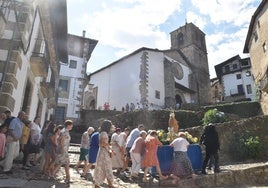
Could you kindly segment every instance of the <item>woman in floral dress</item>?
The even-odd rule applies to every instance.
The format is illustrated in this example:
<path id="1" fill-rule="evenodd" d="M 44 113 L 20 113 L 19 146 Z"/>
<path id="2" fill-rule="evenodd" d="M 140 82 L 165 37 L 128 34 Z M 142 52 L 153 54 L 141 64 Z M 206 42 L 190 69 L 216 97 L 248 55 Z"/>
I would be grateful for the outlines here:
<path id="1" fill-rule="evenodd" d="M 65 181 L 66 183 L 70 183 L 70 179 L 69 164 L 70 163 L 68 151 L 70 143 L 71 137 L 69 131 L 72 130 L 73 126 L 73 122 L 70 120 L 66 120 L 64 124 L 65 126 L 66 127 L 62 130 L 58 141 L 59 141 L 56 153 L 55 168 L 53 176 L 57 172 L 62 165 L 64 165 L 66 176 Z"/>
<path id="2" fill-rule="evenodd" d="M 109 139 L 108 135 L 111 131 L 112 133 L 113 126 L 110 120 L 105 120 L 102 124 L 100 128 L 99 141 L 99 149 L 96 161 L 96 166 L 94 172 L 93 179 L 94 177 L 95 188 L 99 188 L 104 182 L 106 178 L 108 183 L 109 188 L 113 188 L 113 181 L 114 179 L 112 167 L 112 158 L 111 160 L 112 151 L 109 144 Z"/>
<path id="3" fill-rule="evenodd" d="M 157 132 L 154 130 L 153 129 L 147 137 L 146 136 L 145 145 L 145 152 L 142 161 L 142 167 L 144 167 L 145 168 L 144 173 L 143 182 L 148 182 L 148 181 L 147 177 L 146 177 L 150 167 L 156 167 L 156 169 L 159 175 L 160 179 L 161 180 L 169 178 L 167 177 L 162 175 L 162 173 L 159 164 L 157 153 L 158 146 L 162 146 L 162 144 L 159 140 L 157 136 Z"/>

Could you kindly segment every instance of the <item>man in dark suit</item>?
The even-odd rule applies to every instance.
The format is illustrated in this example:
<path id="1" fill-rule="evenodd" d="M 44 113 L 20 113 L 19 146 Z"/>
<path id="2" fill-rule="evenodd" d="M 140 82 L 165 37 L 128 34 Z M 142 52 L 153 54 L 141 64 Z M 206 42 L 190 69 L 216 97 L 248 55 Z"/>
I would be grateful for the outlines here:
<path id="1" fill-rule="evenodd" d="M 218 160 L 219 162 L 218 152 L 220 149 L 220 145 L 219 141 L 218 134 L 214 125 L 210 124 L 209 125 L 205 127 L 204 131 L 200 139 L 200 144 L 206 145 L 205 146 L 206 150 L 206 153 L 202 168 L 202 174 L 207 174 L 206 171 L 206 167 L 209 160 L 213 157 L 214 159 L 214 173 L 219 173 L 220 170 L 219 169 Z"/>

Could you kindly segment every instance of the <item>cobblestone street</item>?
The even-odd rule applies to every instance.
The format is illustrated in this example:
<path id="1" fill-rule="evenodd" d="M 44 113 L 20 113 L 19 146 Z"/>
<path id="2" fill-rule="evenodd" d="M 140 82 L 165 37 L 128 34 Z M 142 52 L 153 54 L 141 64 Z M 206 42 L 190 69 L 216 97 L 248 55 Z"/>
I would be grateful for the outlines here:
<path id="1" fill-rule="evenodd" d="M 22 170 L 20 160 L 16 160 L 13 166 L 13 174 L 6 174 L 0 173 L 0 187 L 6 187 L 37 188 L 66 188 L 64 187 L 78 188 L 93 187 L 93 183 L 92 178 L 93 169 L 92 168 L 85 178 L 80 177 L 81 170 L 80 168 L 80 173 L 73 169 L 74 166 L 77 162 L 79 155 L 78 156 L 79 147 L 75 146 L 71 146 L 69 151 L 70 151 L 71 166 L 70 170 L 72 183 L 68 184 L 64 184 L 64 170 L 62 167 L 57 174 L 56 180 L 49 179 L 45 176 L 43 176 L 40 172 L 39 166 L 34 166 L 29 170 Z M 260 163 L 241 164 L 221 166 L 221 173 L 214 175 L 212 171 L 208 171 L 208 176 L 201 175 L 197 173 L 195 177 L 190 179 L 182 180 L 175 185 L 171 180 L 168 180 L 163 182 L 159 182 L 157 178 L 150 178 L 150 183 L 143 183 L 141 180 L 142 172 L 139 178 L 135 180 L 131 180 L 124 174 L 115 175 L 115 179 L 114 186 L 120 188 L 129 188 L 152 187 L 188 187 L 190 188 L 207 187 L 203 185 L 209 185 L 216 180 L 212 178 L 218 178 L 217 181 L 226 181 L 226 176 L 229 177 L 236 171 L 241 171 L 249 169 L 250 172 L 256 171 L 260 171 L 260 169 L 267 170 L 268 162 L 258 162 Z M 251 185 L 237 186 L 217 186 L 220 187 L 268 187 L 268 185 L 262 185 L 255 186 Z M 203 186 L 196 186 L 197 182 L 201 182 Z M 102 188 L 109 186 L 105 183 Z M 222 183 L 223 184 L 228 185 L 228 182 Z M 208 187 L 214 187 L 216 186 L 206 186 Z"/>

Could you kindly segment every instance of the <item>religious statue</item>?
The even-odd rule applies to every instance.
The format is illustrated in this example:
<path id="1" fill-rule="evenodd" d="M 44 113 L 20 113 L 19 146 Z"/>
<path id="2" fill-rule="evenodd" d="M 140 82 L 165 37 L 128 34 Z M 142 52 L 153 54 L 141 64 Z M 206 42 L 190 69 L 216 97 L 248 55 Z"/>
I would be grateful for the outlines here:
<path id="1" fill-rule="evenodd" d="M 178 133 L 179 127 L 178 121 L 177 121 L 175 117 L 175 113 L 173 112 L 171 112 L 170 115 L 168 124 L 169 128 L 167 128 L 176 134 Z"/>

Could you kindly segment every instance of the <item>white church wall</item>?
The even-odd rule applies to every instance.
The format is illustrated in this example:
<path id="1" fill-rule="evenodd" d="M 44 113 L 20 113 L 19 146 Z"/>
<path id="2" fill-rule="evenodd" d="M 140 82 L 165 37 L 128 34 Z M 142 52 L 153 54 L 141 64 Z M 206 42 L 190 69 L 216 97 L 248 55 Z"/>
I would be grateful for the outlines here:
<path id="1" fill-rule="evenodd" d="M 149 56 L 148 60 L 149 68 L 149 74 L 148 81 L 149 79 L 148 86 L 148 101 L 149 105 L 153 105 L 152 109 L 153 108 L 155 108 L 164 107 L 165 103 L 165 96 L 164 77 L 164 66 L 163 62 L 164 58 L 164 54 L 162 52 L 148 51 L 149 52 L 148 55 Z M 160 99 L 156 98 L 156 91 L 160 92 Z"/>
<path id="2" fill-rule="evenodd" d="M 105 69 L 95 74 L 91 75 L 90 83 L 94 84 L 94 87 L 98 87 L 97 101 L 96 106 L 97 108 L 101 107 L 103 109 L 104 102 L 108 102 L 110 106 L 110 109 L 117 108 L 115 109 L 120 110 L 128 104 L 133 103 L 135 104 L 140 101 L 139 87 L 140 59 L 142 53 L 140 52 L 124 59 Z"/>
<path id="3" fill-rule="evenodd" d="M 110 72 L 110 68 L 108 68 L 102 71 L 97 73 L 98 74 L 91 75 L 90 79 L 90 83 L 93 84 L 94 89 L 96 86 L 98 89 L 98 91 L 96 99 L 96 108 L 100 108 L 103 107 L 104 102 L 107 102 L 108 98 L 108 94 L 109 82 L 108 83 Z"/>
<path id="4" fill-rule="evenodd" d="M 144 52 L 146 52 L 148 69 L 148 85 L 147 87 L 148 91 L 147 95 L 148 105 L 149 109 L 157 109 L 165 107 L 165 94 L 164 71 L 164 53 L 159 51 L 151 50 L 144 50 L 137 53 L 124 58 L 108 67 L 104 68 L 104 69 L 94 73 L 90 77 L 90 84 L 93 84 L 93 88 L 98 88 L 97 92 L 96 103 L 96 109 L 104 109 L 104 105 L 107 101 L 110 105 L 110 109 L 120 110 L 128 104 L 133 103 L 137 109 L 137 104 L 141 102 L 141 96 L 139 87 L 140 85 L 140 71 L 142 60 L 142 56 Z M 178 62 L 181 66 L 183 71 L 183 78 L 179 80 L 175 78 L 177 83 L 189 88 L 189 74 L 191 74 L 190 68 Z M 184 93 L 184 100 L 188 103 L 192 103 L 190 94 Z M 156 93 L 160 94 L 159 99 L 156 94 Z"/>

